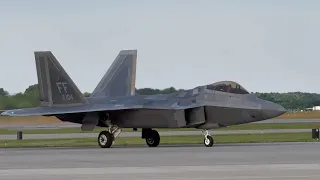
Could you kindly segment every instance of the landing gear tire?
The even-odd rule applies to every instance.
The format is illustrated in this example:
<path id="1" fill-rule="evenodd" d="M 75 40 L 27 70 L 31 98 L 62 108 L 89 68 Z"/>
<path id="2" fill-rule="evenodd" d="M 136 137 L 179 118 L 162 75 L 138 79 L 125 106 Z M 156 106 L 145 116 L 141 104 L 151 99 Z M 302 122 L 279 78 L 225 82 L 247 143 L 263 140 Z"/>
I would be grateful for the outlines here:
<path id="1" fill-rule="evenodd" d="M 204 144 L 206 147 L 210 147 L 213 146 L 214 142 L 213 138 L 212 137 L 208 135 L 208 136 L 204 138 Z"/>
<path id="2" fill-rule="evenodd" d="M 101 148 L 110 148 L 114 140 L 114 136 L 109 132 L 107 131 L 103 131 L 99 133 L 98 139 L 98 143 Z"/>
<path id="3" fill-rule="evenodd" d="M 159 145 L 160 141 L 160 137 L 159 133 L 155 130 L 151 130 L 149 135 L 150 136 L 146 138 L 146 142 L 149 147 L 157 147 Z"/>

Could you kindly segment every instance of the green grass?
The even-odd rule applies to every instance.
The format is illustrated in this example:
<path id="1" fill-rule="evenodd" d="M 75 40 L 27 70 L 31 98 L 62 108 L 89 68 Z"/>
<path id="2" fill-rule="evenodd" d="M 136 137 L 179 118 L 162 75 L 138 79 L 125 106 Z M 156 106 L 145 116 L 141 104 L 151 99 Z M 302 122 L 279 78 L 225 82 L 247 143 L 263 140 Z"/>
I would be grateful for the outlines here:
<path id="1" fill-rule="evenodd" d="M 272 129 L 307 129 L 318 128 L 320 127 L 320 123 L 296 123 L 294 124 L 247 124 L 232 126 L 225 128 L 216 129 L 213 131 L 228 130 L 251 130 Z M 68 133 L 98 133 L 103 130 L 105 129 L 103 128 L 97 128 L 93 130 L 95 131 L 83 131 L 79 128 L 63 128 L 59 129 L 43 129 L 23 130 L 24 135 L 25 134 L 47 134 Z M 186 131 L 195 130 L 197 129 L 191 128 L 180 128 L 178 129 L 156 129 L 159 131 Z M 15 129 L 0 129 L 0 134 L 15 134 L 17 130 Z M 128 132 L 132 131 L 132 129 L 123 129 L 123 132 Z"/>
<path id="2" fill-rule="evenodd" d="M 272 123 L 268 124 L 256 124 L 253 123 L 249 124 L 244 124 L 240 125 L 230 126 L 226 128 L 221 128 L 217 130 L 250 130 L 271 129 L 307 129 L 318 128 L 320 127 L 320 123 L 301 123 L 283 124 Z"/>
<path id="3" fill-rule="evenodd" d="M 299 119 L 319 119 L 320 117 L 320 111 L 306 111 L 302 112 L 288 112 L 274 119 L 292 119 L 290 120 Z"/>
<path id="4" fill-rule="evenodd" d="M 311 138 L 311 133 L 277 133 L 273 134 L 253 134 L 231 135 L 218 135 L 214 136 L 215 143 L 247 143 L 286 142 L 309 142 L 316 141 Z M 0 140 L 0 147 L 98 147 L 97 138 L 81 138 L 77 139 L 62 139 L 30 140 Z M 160 144 L 203 144 L 203 136 L 199 135 L 200 136 L 162 136 Z M 114 145 L 128 146 L 133 145 L 145 145 L 145 141 L 138 137 L 132 137 L 128 138 L 118 138 Z"/>

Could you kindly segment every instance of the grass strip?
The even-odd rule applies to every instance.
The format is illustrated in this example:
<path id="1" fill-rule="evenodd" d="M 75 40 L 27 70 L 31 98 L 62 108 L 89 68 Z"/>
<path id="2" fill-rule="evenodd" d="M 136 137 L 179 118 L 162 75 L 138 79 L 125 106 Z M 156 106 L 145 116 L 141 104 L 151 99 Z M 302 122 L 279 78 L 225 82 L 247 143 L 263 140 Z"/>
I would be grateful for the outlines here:
<path id="1" fill-rule="evenodd" d="M 256 143 L 279 142 L 307 142 L 318 141 L 311 138 L 311 133 L 276 133 L 274 134 L 252 134 L 230 135 L 215 135 L 214 138 L 216 144 L 223 143 Z M 0 140 L 0 147 L 4 148 L 23 147 L 99 147 L 97 143 L 97 138 L 79 138 L 75 139 L 53 139 L 21 140 Z M 160 145 L 171 144 L 203 144 L 203 136 L 198 135 L 196 136 L 165 136 L 161 137 Z M 129 137 L 127 138 L 118 138 L 113 146 L 118 145 L 122 146 L 139 145 L 146 145 L 145 140 L 138 137 Z"/>
<path id="2" fill-rule="evenodd" d="M 213 131 L 228 130 L 260 130 L 265 129 L 263 130 L 270 129 L 307 129 L 320 128 L 320 123 L 297 123 L 293 124 L 247 124 L 232 126 L 225 128 L 216 129 Z M 59 129 L 29 129 L 23 130 L 24 135 L 25 134 L 51 134 L 72 133 L 98 133 L 106 129 L 104 128 L 97 128 L 92 131 L 83 131 L 79 128 L 61 128 Z M 193 131 L 197 129 L 193 128 L 180 128 L 178 129 L 156 129 L 160 132 L 169 131 L 188 131 L 192 130 Z M 16 134 L 17 130 L 18 129 L 0 129 L 0 135 L 3 134 Z M 132 132 L 132 129 L 123 129 L 123 132 Z"/>

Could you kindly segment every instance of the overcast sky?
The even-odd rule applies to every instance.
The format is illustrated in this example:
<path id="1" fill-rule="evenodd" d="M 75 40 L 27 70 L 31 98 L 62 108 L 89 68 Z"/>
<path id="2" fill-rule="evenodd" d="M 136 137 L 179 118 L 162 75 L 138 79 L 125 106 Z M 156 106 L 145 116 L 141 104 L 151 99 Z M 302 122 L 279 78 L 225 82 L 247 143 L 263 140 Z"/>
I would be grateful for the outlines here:
<path id="1" fill-rule="evenodd" d="M 320 0 L 314 0 L 240 0 L 206 0 L 124 0 L 102 1 L 86 0 L 56 0 L 52 1 L 34 0 L 9 0 L 1 2 L 0 11 L 0 86 L 12 93 L 24 91 L 29 85 L 37 83 L 35 64 L 33 51 L 42 50 L 51 50 L 82 92 L 92 92 L 95 87 L 121 49 L 138 49 L 136 87 L 164 88 L 172 86 L 178 88 L 189 88 L 224 80 L 232 80 L 239 83 L 250 92 L 285 92 L 292 91 L 315 92 L 320 93 L 320 81 L 319 77 L 320 61 Z"/>

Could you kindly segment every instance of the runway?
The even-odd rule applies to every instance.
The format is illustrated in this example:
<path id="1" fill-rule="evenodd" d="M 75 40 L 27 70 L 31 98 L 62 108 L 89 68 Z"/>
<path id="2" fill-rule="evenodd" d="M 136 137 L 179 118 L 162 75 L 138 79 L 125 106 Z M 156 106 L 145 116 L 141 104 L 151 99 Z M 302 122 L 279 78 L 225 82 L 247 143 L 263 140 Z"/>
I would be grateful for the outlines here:
<path id="1" fill-rule="evenodd" d="M 227 180 L 252 179 L 256 180 L 260 179 L 281 180 L 285 179 L 289 180 L 304 179 L 315 180 L 320 178 L 320 143 L 274 143 L 272 144 L 232 144 L 228 145 L 220 144 L 210 148 L 204 147 L 203 145 L 177 146 L 162 146 L 155 148 L 149 148 L 144 146 L 128 147 L 127 148 L 115 146 L 109 149 L 93 148 L 54 148 L 38 149 L 34 148 L 26 149 L 0 149 L 0 179 L 11 180 L 23 179 L 26 180 L 65 180 L 73 179 L 82 180 L 119 179 L 142 180 L 183 180 L 187 179 L 198 180 L 214 180 L 218 179 Z"/>
<path id="2" fill-rule="evenodd" d="M 297 133 L 310 132 L 311 134 L 311 129 L 268 129 L 264 130 L 229 130 L 221 131 L 223 130 L 215 131 L 209 131 L 211 135 L 234 134 L 253 134 L 274 133 Z M 77 138 L 94 138 L 98 137 L 98 133 L 62 133 L 60 134 L 25 134 L 23 135 L 23 139 L 56 139 Z M 193 135 L 201 135 L 201 130 L 195 131 L 197 130 L 193 131 L 175 131 L 159 132 L 160 136 L 172 136 Z M 141 132 L 123 132 L 118 136 L 121 137 L 141 137 Z M 11 135 L 0 135 L 0 140 L 13 140 L 17 139 L 17 135 L 13 134 L 9 134 Z"/>

